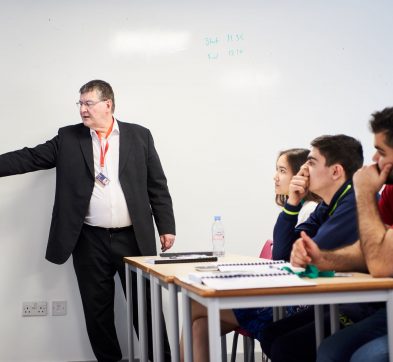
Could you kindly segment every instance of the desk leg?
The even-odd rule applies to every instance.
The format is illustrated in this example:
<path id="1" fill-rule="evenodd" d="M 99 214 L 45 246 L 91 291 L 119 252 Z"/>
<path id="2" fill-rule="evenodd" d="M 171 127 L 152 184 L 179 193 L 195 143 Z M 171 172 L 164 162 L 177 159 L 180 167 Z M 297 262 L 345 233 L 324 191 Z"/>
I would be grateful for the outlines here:
<path id="1" fill-rule="evenodd" d="M 393 362 L 393 290 L 389 290 L 388 295 L 388 299 L 386 304 L 387 314 L 387 326 L 388 338 L 389 356 L 389 360 Z"/>
<path id="2" fill-rule="evenodd" d="M 222 336 L 221 337 L 221 346 L 222 362 L 227 362 L 227 345 L 226 334 Z"/>
<path id="3" fill-rule="evenodd" d="M 132 303 L 132 281 L 131 274 L 132 272 L 130 266 L 126 262 L 125 266 L 126 282 L 126 296 L 127 304 L 126 302 L 127 308 L 127 323 L 128 345 L 128 361 L 130 362 L 134 361 L 134 355 L 133 332 L 133 309 L 131 305 Z"/>
<path id="4" fill-rule="evenodd" d="M 158 357 L 157 356 L 158 352 L 156 347 L 157 345 L 157 341 L 159 337 L 156 330 L 158 321 L 157 322 L 156 306 L 155 308 L 156 302 L 156 292 L 154 283 L 154 279 L 151 274 L 150 277 L 150 288 L 151 308 L 152 324 L 151 328 L 152 328 L 153 357 L 154 361 L 156 361 Z"/>
<path id="5" fill-rule="evenodd" d="M 188 292 L 182 288 L 181 293 L 182 297 L 183 317 L 183 336 L 184 362 L 192 362 L 193 358 L 192 340 L 191 333 L 192 335 L 191 314 L 191 306 L 190 299 L 188 296 Z"/>
<path id="6" fill-rule="evenodd" d="M 330 307 L 330 323 L 331 329 L 330 327 L 331 335 L 335 333 L 340 329 L 339 314 L 339 309 L 337 304 L 331 304 Z"/>
<path id="7" fill-rule="evenodd" d="M 179 362 L 180 358 L 179 343 L 179 330 L 178 311 L 178 307 L 177 286 L 173 283 L 168 284 L 169 298 L 169 313 L 171 328 L 172 333 L 169 334 L 174 338 L 172 339 L 171 352 L 172 362 Z"/>
<path id="8" fill-rule="evenodd" d="M 323 305 L 315 305 L 314 308 L 315 323 L 316 339 L 316 347 L 318 350 L 318 348 L 324 337 L 324 318 Z"/>
<path id="9" fill-rule="evenodd" d="M 280 320 L 284 318 L 285 318 L 285 308 L 283 307 L 277 307 L 278 309 L 278 319 Z"/>
<path id="10" fill-rule="evenodd" d="M 137 276 L 138 310 L 139 334 L 140 355 L 141 359 L 139 360 L 142 362 L 148 362 L 147 343 L 147 335 L 146 300 L 145 296 L 146 290 L 146 286 L 142 270 L 137 269 Z"/>
<path id="11" fill-rule="evenodd" d="M 153 341 L 154 357 L 154 361 L 160 362 L 163 361 L 163 342 L 162 319 L 162 301 L 161 288 L 158 280 L 152 275 L 150 275 L 151 292 L 152 302 L 152 325 Z"/>
<path id="12" fill-rule="evenodd" d="M 210 361 L 221 361 L 222 359 L 221 347 L 220 328 L 220 313 L 218 301 L 213 299 L 208 304 L 208 321 L 209 339 L 209 343 Z"/>
<path id="13" fill-rule="evenodd" d="M 272 307 L 273 317 L 273 321 L 276 321 L 280 319 L 279 316 L 279 310 L 278 308 L 280 307 Z"/>

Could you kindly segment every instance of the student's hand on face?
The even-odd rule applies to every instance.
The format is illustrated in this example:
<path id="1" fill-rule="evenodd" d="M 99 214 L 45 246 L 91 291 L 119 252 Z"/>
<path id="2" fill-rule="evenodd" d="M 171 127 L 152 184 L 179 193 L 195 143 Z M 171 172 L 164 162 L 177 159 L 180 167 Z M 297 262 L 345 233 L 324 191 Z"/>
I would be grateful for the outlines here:
<path id="1" fill-rule="evenodd" d="M 309 178 L 310 172 L 309 174 L 309 170 L 307 164 L 303 164 L 305 165 L 302 165 L 298 173 L 297 174 L 297 175 Z"/>
<path id="2" fill-rule="evenodd" d="M 317 244 L 303 231 L 301 233 L 301 238 L 297 239 L 293 245 L 290 260 L 291 265 L 298 267 L 305 267 L 309 264 L 314 264 L 318 266 L 319 261 L 321 257 L 321 252 Z"/>
<path id="3" fill-rule="evenodd" d="M 307 166 L 303 165 L 297 174 L 293 176 L 290 182 L 289 187 L 288 203 L 293 206 L 297 206 L 306 195 L 308 191 L 309 183 L 309 171 Z"/>
<path id="4" fill-rule="evenodd" d="M 392 164 L 386 164 L 379 173 L 377 164 L 371 164 L 373 165 L 364 166 L 355 172 L 353 179 L 354 186 L 356 194 L 364 193 L 371 194 L 375 194 L 381 189 L 387 178 L 392 168 Z"/>

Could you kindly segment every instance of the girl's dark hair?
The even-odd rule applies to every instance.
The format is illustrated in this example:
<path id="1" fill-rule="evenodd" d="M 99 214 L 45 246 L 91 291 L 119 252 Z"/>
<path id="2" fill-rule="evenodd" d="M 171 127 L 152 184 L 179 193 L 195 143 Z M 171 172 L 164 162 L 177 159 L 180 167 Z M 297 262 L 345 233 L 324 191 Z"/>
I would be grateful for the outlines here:
<path id="1" fill-rule="evenodd" d="M 297 174 L 301 167 L 306 162 L 310 151 L 308 149 L 300 148 L 294 148 L 280 151 L 278 155 L 277 160 L 283 155 L 285 155 L 290 169 L 293 175 Z M 284 206 L 288 196 L 284 195 L 276 194 L 275 203 L 280 206 Z M 304 199 L 304 200 L 309 201 L 314 201 L 318 202 L 321 200 L 314 194 L 308 193 Z"/>

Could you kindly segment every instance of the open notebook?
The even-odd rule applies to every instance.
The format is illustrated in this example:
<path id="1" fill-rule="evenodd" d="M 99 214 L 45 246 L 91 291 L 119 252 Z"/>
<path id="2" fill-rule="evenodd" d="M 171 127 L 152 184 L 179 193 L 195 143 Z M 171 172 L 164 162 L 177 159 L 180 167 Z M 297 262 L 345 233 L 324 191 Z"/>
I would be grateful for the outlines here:
<path id="1" fill-rule="evenodd" d="M 224 272 L 233 271 L 244 271 L 261 272 L 265 272 L 277 269 L 281 270 L 283 267 L 288 266 L 293 270 L 298 269 L 303 272 L 304 268 L 296 268 L 292 267 L 290 263 L 280 260 L 260 259 L 260 260 L 253 262 L 224 263 L 217 263 L 217 270 Z"/>
<path id="2" fill-rule="evenodd" d="M 262 288 L 306 286 L 312 286 L 317 283 L 303 279 L 279 268 L 289 264 L 284 262 L 267 260 L 253 263 L 225 263 L 217 264 L 218 271 L 208 272 L 197 272 L 188 274 L 188 278 L 189 282 L 202 284 L 214 289 L 221 290 L 243 289 Z"/>

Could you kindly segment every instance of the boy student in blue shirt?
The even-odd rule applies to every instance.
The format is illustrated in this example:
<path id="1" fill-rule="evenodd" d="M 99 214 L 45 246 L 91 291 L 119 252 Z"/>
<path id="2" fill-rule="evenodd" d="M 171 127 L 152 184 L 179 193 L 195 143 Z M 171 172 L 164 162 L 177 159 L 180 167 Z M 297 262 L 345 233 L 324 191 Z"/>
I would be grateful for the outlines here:
<path id="1" fill-rule="evenodd" d="M 354 176 L 354 184 L 358 213 L 360 240 L 352 245 L 331 251 L 322 251 L 317 244 L 305 233 L 295 242 L 291 255 L 291 263 L 297 266 L 304 266 L 308 264 L 314 264 L 322 270 L 355 271 L 369 272 L 375 277 L 393 277 L 393 271 L 393 180 L 392 176 L 393 156 L 393 108 L 385 108 L 384 110 L 374 113 L 370 121 L 370 127 L 374 135 L 374 144 L 376 151 L 373 157 L 374 164 L 361 168 Z M 323 341 L 318 350 L 317 361 L 322 362 L 332 361 L 341 362 L 347 361 L 356 362 L 372 361 L 376 362 L 389 361 L 389 355 L 387 337 L 387 323 L 386 308 L 383 307 L 367 318 L 336 333 Z M 386 183 L 378 203 L 375 196 Z"/>
<path id="2" fill-rule="evenodd" d="M 363 162 L 362 146 L 359 142 L 351 137 L 343 135 L 335 135 L 333 136 L 322 136 L 315 139 L 311 142 L 312 149 L 308 156 L 308 161 L 292 179 L 290 185 L 288 198 L 274 228 L 273 237 L 273 260 L 289 260 L 293 243 L 300 237 L 300 232 L 305 231 L 314 238 L 318 245 L 326 250 L 353 243 L 358 239 L 355 200 L 352 182 L 352 177 L 355 171 L 362 166 Z M 309 191 L 316 194 L 323 200 L 305 222 L 297 225 L 299 212 L 302 207 L 302 201 Z"/>
<path id="3" fill-rule="evenodd" d="M 320 136 L 311 142 L 312 147 L 306 163 L 298 173 L 291 181 L 288 199 L 278 219 L 274 229 L 273 246 L 273 259 L 282 259 L 289 260 L 293 243 L 300 237 L 301 232 L 305 232 L 312 237 L 319 246 L 325 249 L 332 249 L 352 244 L 358 240 L 358 229 L 356 213 L 356 204 L 352 181 L 352 175 L 363 165 L 363 154 L 361 144 L 353 138 L 345 135 Z M 260 340 L 262 349 L 273 362 L 308 361 L 315 361 L 315 333 L 313 308 L 303 311 L 279 321 L 270 323 L 263 331 Z M 309 191 L 316 194 L 323 200 L 305 222 L 297 225 L 297 216 L 302 204 L 302 200 Z M 371 304 L 350 304 L 340 307 L 340 312 L 351 320 L 359 320 L 367 316 L 375 310 Z M 296 330 L 296 334 L 291 333 Z"/>

